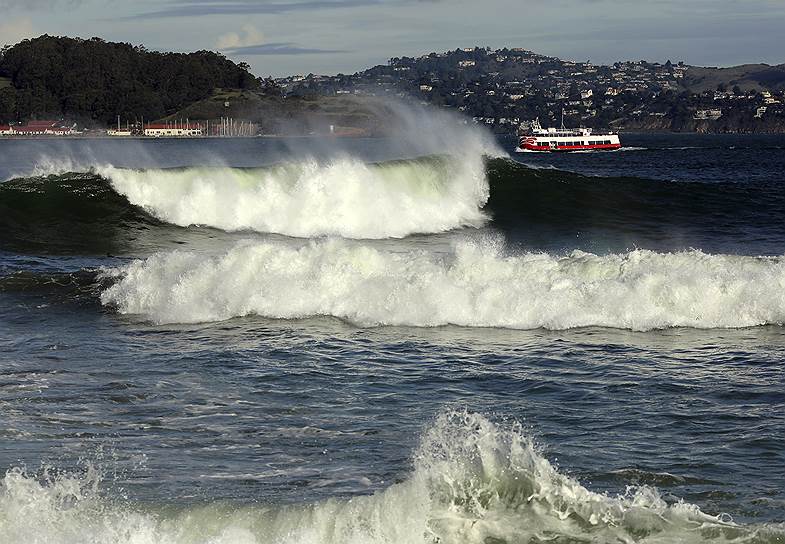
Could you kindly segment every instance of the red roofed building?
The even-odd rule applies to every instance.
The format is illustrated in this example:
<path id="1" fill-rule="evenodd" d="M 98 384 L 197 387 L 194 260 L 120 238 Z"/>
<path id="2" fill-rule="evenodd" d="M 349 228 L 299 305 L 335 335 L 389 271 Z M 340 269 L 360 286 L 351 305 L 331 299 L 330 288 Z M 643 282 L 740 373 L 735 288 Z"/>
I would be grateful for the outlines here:
<path id="1" fill-rule="evenodd" d="M 63 126 L 60 122 L 48 120 L 34 121 L 30 121 L 24 125 L 16 125 L 11 127 L 12 133 L 24 136 L 51 135 L 63 136 L 73 134 L 75 125 L 69 127 Z"/>
<path id="2" fill-rule="evenodd" d="M 4 125 L 0 124 L 0 136 L 10 135 L 14 134 L 14 132 L 13 128 L 9 125 Z"/>

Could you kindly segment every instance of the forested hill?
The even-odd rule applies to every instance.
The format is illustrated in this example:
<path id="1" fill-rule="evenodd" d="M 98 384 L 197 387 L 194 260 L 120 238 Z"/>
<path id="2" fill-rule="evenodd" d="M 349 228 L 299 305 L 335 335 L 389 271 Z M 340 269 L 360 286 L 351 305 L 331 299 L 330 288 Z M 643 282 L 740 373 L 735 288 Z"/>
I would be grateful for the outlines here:
<path id="1" fill-rule="evenodd" d="M 110 123 L 120 114 L 125 120 L 137 117 L 156 119 L 175 112 L 192 103 L 207 97 L 217 88 L 256 89 L 261 84 L 248 70 L 248 65 L 235 63 L 217 53 L 206 51 L 190 53 L 159 53 L 128 44 L 107 42 L 98 38 L 87 40 L 44 35 L 3 49 L 0 53 L 0 122 L 23 120 L 33 117 L 51 116 Z"/>

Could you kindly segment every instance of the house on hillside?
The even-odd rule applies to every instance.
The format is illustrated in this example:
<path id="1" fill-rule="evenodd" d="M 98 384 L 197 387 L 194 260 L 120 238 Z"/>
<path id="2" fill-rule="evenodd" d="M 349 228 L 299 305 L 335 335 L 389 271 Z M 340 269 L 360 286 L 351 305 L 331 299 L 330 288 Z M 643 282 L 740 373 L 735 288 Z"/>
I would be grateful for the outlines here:
<path id="1" fill-rule="evenodd" d="M 693 119 L 698 120 L 718 120 L 722 115 L 722 109 L 706 109 L 704 110 L 697 110 L 694 115 Z"/>

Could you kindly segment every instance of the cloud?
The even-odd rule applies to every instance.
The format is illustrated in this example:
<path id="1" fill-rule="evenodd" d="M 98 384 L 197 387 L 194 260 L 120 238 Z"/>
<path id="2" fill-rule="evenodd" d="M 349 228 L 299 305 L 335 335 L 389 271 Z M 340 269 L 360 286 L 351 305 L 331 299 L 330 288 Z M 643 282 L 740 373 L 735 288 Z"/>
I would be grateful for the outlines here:
<path id="1" fill-rule="evenodd" d="M 216 43 L 216 47 L 221 50 L 230 50 L 245 47 L 258 45 L 264 42 L 264 37 L 262 32 L 250 24 L 246 24 L 242 28 L 240 32 L 230 32 L 220 36 Z"/>
<path id="2" fill-rule="evenodd" d="M 319 10 L 348 8 L 384 4 L 383 0 L 318 0 L 263 2 L 251 0 L 191 0 L 169 2 L 170 7 L 128 17 L 128 19 L 143 19 L 169 17 L 227 15 L 276 14 L 299 11 L 314 11 Z"/>
<path id="3" fill-rule="evenodd" d="M 38 35 L 30 19 L 28 18 L 19 18 L 21 19 L 12 20 L 5 22 L 0 22 L 0 47 L 7 45 L 12 45 L 24 39 L 33 37 Z"/>
<path id="4" fill-rule="evenodd" d="M 286 55 L 296 55 L 338 53 L 343 51 L 300 47 L 290 42 L 284 42 L 264 43 L 264 34 L 251 24 L 245 24 L 239 32 L 232 31 L 220 36 L 215 44 L 217 48 L 232 56 Z"/>
<path id="5" fill-rule="evenodd" d="M 74 8 L 84 3 L 89 0 L 0 0 L 0 10 L 24 10 L 29 11 L 54 9 L 60 7 Z"/>
<path id="6" fill-rule="evenodd" d="M 336 53 L 344 53 L 347 51 L 307 48 L 298 47 L 296 44 L 290 43 L 279 42 L 277 43 L 272 43 L 253 45 L 234 48 L 225 51 L 231 55 L 236 56 L 278 55 L 306 55 Z"/>

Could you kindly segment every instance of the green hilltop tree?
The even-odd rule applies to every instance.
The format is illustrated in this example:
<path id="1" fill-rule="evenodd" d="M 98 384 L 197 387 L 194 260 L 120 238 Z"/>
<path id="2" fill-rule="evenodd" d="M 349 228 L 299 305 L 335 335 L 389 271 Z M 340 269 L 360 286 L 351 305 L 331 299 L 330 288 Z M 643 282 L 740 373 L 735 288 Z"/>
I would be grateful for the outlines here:
<path id="1" fill-rule="evenodd" d="M 117 115 L 155 119 L 175 112 L 194 102 L 207 98 L 218 88 L 256 90 L 261 84 L 250 72 L 247 64 L 236 64 L 218 53 L 207 51 L 188 53 L 161 53 L 124 43 L 107 42 L 99 38 L 83 39 L 44 35 L 3 49 L 0 55 L 0 76 L 10 79 L 12 91 L 0 94 L 0 120 L 4 121 L 44 116 L 90 118 L 102 123 L 112 123 Z"/>

